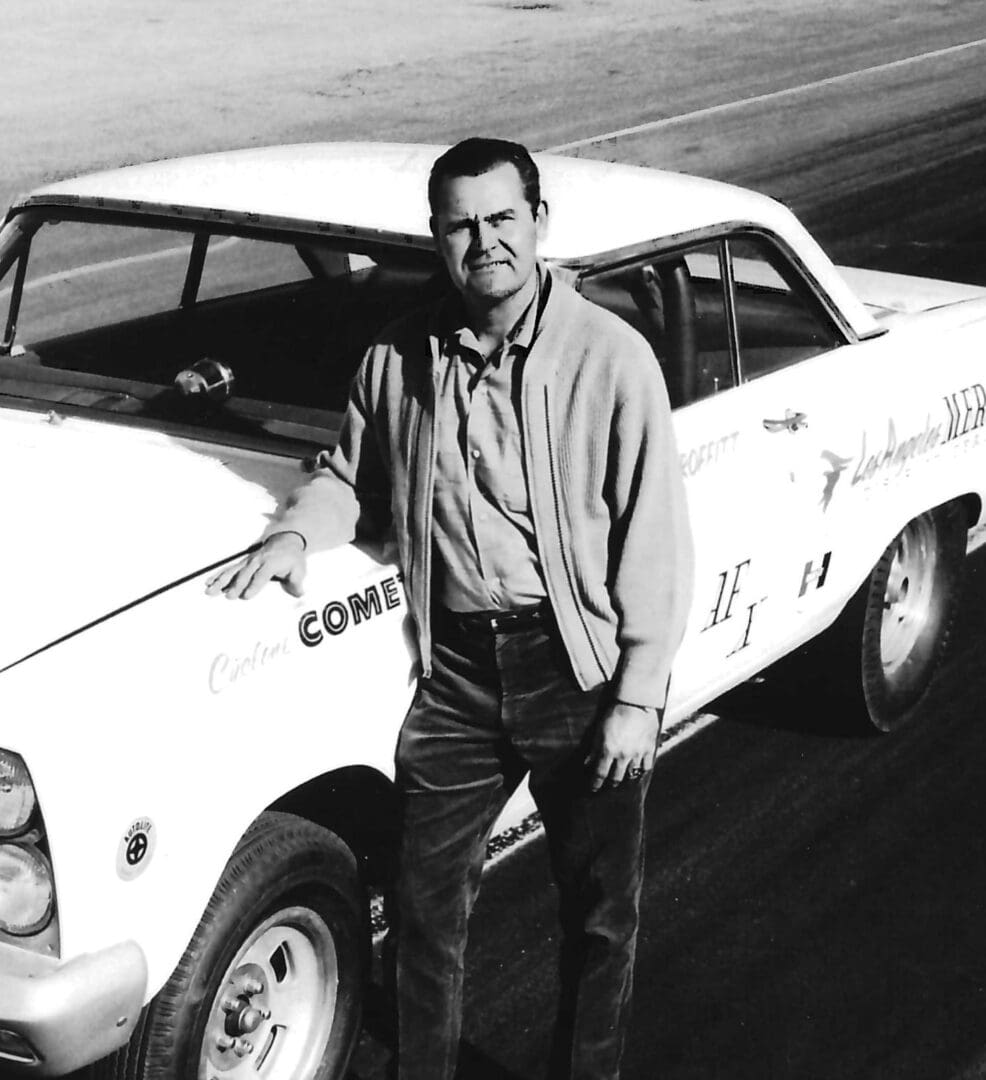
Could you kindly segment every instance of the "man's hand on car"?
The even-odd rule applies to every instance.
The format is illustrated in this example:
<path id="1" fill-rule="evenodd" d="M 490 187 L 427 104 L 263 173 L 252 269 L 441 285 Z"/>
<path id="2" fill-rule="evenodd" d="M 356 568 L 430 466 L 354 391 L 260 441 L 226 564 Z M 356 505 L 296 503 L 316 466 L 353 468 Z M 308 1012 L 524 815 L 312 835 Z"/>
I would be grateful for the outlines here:
<path id="1" fill-rule="evenodd" d="M 294 596 L 301 596 L 306 569 L 305 540 L 299 533 L 286 531 L 273 534 L 255 551 L 236 565 L 226 568 L 207 582 L 206 595 L 215 596 L 221 593 L 228 599 L 250 599 L 257 595 L 270 580 L 280 581 L 285 591 Z"/>

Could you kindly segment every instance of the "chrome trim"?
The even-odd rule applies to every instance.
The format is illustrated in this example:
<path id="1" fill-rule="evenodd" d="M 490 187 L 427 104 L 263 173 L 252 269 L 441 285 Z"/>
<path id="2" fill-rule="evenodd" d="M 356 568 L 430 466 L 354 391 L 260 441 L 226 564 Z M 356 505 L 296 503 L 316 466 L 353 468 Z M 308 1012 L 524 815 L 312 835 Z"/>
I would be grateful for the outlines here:
<path id="1" fill-rule="evenodd" d="M 739 327 L 736 306 L 735 281 L 732 252 L 730 248 L 730 237 L 725 237 L 718 244 L 719 269 L 723 288 L 723 299 L 727 324 L 727 329 L 734 386 L 739 386 L 744 382 L 740 342 Z"/>
<path id="2" fill-rule="evenodd" d="M 147 963 L 142 949 L 132 940 L 62 963 L 9 946 L 0 945 L 0 1026 L 25 1038 L 41 1057 L 40 1065 L 18 1065 L 9 1060 L 1 1061 L 4 1074 L 21 1072 L 34 1076 L 61 1076 L 101 1058 L 127 1043 L 141 1013 L 147 982 Z"/>
<path id="3" fill-rule="evenodd" d="M 283 232 L 320 236 L 421 249 L 434 254 L 434 242 L 431 236 L 394 233 L 385 230 L 289 217 L 260 215 L 253 212 L 230 211 L 214 208 L 150 203 L 134 200 L 93 197 L 89 199 L 71 195 L 34 195 L 24 200 L 17 209 L 54 210 L 61 208 L 110 214 L 163 219 L 174 228 L 175 222 L 182 222 L 252 228 L 264 232 Z"/>

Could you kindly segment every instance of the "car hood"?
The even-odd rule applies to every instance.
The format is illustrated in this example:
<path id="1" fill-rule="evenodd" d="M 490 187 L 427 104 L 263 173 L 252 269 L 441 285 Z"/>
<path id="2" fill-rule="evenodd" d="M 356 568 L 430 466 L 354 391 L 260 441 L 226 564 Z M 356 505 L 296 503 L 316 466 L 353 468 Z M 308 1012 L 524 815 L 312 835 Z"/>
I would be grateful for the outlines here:
<path id="1" fill-rule="evenodd" d="M 0 505 L 5 513 L 0 548 L 5 571 L 0 609 L 0 670 L 88 624 L 241 551 L 259 536 L 281 497 L 302 478 L 297 461 L 178 439 L 158 432 L 48 414 L 0 409 Z"/>

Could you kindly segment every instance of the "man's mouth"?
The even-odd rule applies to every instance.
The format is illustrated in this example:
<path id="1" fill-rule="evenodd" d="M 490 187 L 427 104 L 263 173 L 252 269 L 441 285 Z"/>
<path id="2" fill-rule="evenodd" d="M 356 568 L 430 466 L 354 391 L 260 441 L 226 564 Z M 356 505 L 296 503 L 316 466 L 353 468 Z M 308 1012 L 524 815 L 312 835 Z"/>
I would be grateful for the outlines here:
<path id="1" fill-rule="evenodd" d="M 471 272 L 487 270 L 502 266 L 508 266 L 509 264 L 507 260 L 493 260 L 477 264 L 471 264 L 469 268 Z"/>

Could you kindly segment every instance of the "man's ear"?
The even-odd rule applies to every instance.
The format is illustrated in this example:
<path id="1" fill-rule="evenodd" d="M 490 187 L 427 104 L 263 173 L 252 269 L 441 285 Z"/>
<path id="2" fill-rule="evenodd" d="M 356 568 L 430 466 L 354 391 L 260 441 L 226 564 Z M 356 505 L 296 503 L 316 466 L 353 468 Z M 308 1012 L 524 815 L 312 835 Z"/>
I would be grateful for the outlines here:
<path id="1" fill-rule="evenodd" d="M 548 203 L 542 199 L 539 204 L 535 216 L 537 234 L 538 240 L 542 240 L 547 233 L 549 218 L 549 210 Z"/>

